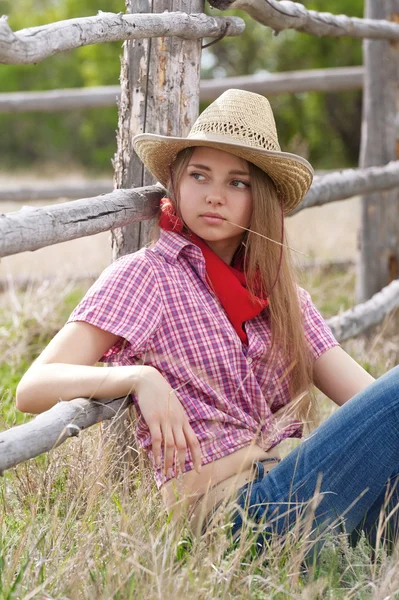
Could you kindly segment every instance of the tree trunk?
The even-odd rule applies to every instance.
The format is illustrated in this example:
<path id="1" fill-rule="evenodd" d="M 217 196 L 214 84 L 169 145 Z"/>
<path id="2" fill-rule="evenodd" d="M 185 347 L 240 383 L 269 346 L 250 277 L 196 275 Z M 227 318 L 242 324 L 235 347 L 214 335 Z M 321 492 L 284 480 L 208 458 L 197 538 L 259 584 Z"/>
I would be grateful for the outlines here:
<path id="1" fill-rule="evenodd" d="M 366 71 L 364 85 L 361 150 L 360 157 L 360 166 L 382 165 L 396 159 L 396 131 L 395 122 L 397 113 L 399 49 L 397 44 L 386 41 L 365 40 L 364 45 L 364 62 Z M 399 213 L 398 190 L 369 194 L 362 197 L 361 228 L 359 238 L 360 258 L 358 272 L 357 295 L 358 302 L 363 302 L 399 276 Z M 399 0 L 366 0 L 366 18 L 399 20 Z"/>
<path id="2" fill-rule="evenodd" d="M 198 115 L 201 49 L 201 40 L 186 40 L 171 37 L 150 39 L 125 41 L 121 75 L 121 97 L 119 111 L 118 147 L 114 163 L 116 188 L 140 187 L 155 183 L 155 179 L 144 167 L 132 148 L 132 139 L 134 135 L 145 132 L 179 136 L 186 136 Z M 135 252 L 149 242 L 155 221 L 150 220 L 114 230 L 112 236 L 113 255 L 114 259 L 125 254 Z M 190 13 L 203 13 L 203 0 L 151 0 L 127 0 L 127 13 L 178 11 Z M 118 441 L 118 447 L 132 447 L 131 457 L 133 464 L 137 464 L 137 456 L 131 428 L 124 428 L 124 420 L 120 419 L 115 427 L 111 426 L 112 433 Z"/>

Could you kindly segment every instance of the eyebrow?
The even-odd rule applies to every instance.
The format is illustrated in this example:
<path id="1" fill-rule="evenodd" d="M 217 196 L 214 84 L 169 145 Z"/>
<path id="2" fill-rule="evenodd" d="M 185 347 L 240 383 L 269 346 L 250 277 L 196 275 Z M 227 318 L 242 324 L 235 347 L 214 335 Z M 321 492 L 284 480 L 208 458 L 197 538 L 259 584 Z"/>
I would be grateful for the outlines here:
<path id="1" fill-rule="evenodd" d="M 206 171 L 211 172 L 211 168 L 206 165 L 200 164 L 195 164 L 191 163 L 187 166 L 201 169 Z M 236 170 L 231 170 L 229 171 L 229 175 L 243 175 L 248 176 L 250 175 L 248 171 L 237 170 L 235 169 Z"/>

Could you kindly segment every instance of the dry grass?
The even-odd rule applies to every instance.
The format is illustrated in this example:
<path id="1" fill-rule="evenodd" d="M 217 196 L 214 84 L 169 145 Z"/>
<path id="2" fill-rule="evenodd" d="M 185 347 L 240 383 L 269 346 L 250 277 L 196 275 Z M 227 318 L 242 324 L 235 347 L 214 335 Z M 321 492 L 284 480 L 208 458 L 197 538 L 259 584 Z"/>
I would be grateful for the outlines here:
<path id="1" fill-rule="evenodd" d="M 100 599 L 175 600 L 194 598 L 198 600 L 225 599 L 366 599 L 381 600 L 394 598 L 399 589 L 399 561 L 396 553 L 388 558 L 382 549 L 374 557 L 363 539 L 355 549 L 349 547 L 344 537 L 328 541 L 317 564 L 305 566 L 303 560 L 309 546 L 309 523 L 304 523 L 301 535 L 297 530 L 284 538 L 272 541 L 265 554 L 257 557 L 252 541 L 243 535 L 238 547 L 231 546 L 226 527 L 219 526 L 202 538 L 192 541 L 183 525 L 176 526 L 169 522 L 154 485 L 151 474 L 143 465 L 123 472 L 119 479 L 121 457 L 104 442 L 101 427 L 96 427 L 50 453 L 7 472 L 0 482 L 0 599 Z M 13 291 L 0 297 L 1 328 L 0 337 L 2 347 L 0 396 L 1 400 L 0 429 L 21 421 L 13 405 L 14 386 L 26 367 L 63 322 L 83 291 L 62 283 L 33 288 L 22 294 Z M 397 317 L 391 315 L 382 326 L 365 337 L 347 343 L 344 347 L 376 377 L 399 362 L 399 325 Z M 325 276 L 318 271 L 303 276 L 305 285 L 326 317 L 346 308 L 353 302 L 354 274 L 350 272 Z M 319 396 L 324 419 L 332 411 L 331 405 Z"/>

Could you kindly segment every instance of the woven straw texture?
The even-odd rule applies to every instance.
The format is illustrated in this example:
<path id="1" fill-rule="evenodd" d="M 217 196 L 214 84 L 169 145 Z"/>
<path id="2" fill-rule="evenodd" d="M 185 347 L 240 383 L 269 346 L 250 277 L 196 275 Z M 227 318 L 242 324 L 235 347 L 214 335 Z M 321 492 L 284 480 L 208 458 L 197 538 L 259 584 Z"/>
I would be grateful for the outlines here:
<path id="1" fill-rule="evenodd" d="M 274 117 L 268 100 L 256 94 L 245 93 L 245 100 L 242 96 L 242 90 L 232 90 L 230 94 L 225 93 L 213 103 L 200 115 L 190 131 L 189 138 L 201 133 L 226 136 L 244 144 L 254 147 L 272 151 L 280 151 Z"/>
<path id="2" fill-rule="evenodd" d="M 254 164 L 267 173 L 273 179 L 286 212 L 292 210 L 303 198 L 311 185 L 313 174 L 312 166 L 303 158 L 292 154 L 281 152 L 278 140 L 274 117 L 268 100 L 264 97 L 254 93 L 241 90 L 227 90 L 200 115 L 194 124 L 187 138 L 180 138 L 148 134 L 137 135 L 133 140 L 135 150 L 147 169 L 165 186 L 169 178 L 169 166 L 182 149 L 195 146 L 209 146 L 229 152 Z"/>

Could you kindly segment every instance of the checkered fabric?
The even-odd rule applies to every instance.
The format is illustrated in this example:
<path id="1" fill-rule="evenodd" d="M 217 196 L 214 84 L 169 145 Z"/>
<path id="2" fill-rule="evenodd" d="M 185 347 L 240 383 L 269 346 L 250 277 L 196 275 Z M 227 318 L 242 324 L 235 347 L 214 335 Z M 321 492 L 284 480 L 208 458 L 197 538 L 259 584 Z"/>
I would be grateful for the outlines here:
<path id="1" fill-rule="evenodd" d="M 267 308 L 245 324 L 249 345 L 242 343 L 215 295 L 206 281 L 205 262 L 200 248 L 177 233 L 161 230 L 159 241 L 154 246 L 120 258 L 106 269 L 71 315 L 68 321 L 84 321 L 122 337 L 100 360 L 117 365 L 131 365 L 146 364 L 155 367 L 169 382 L 185 409 L 191 425 L 199 440 L 204 465 L 248 445 L 255 440 L 266 451 L 286 438 L 301 436 L 301 424 L 291 419 L 284 419 L 284 425 L 273 414 L 290 402 L 286 373 L 287 363 L 281 355 L 274 365 L 264 359 L 272 341 Z M 299 288 L 306 339 L 314 360 L 338 343 L 312 302 L 308 293 Z M 139 446 L 147 451 L 152 460 L 151 438 L 137 403 L 137 398 L 133 395 L 138 417 L 136 433 Z M 163 484 L 161 471 L 154 466 L 157 485 Z M 192 457 L 188 453 L 184 470 L 193 469 Z"/>

